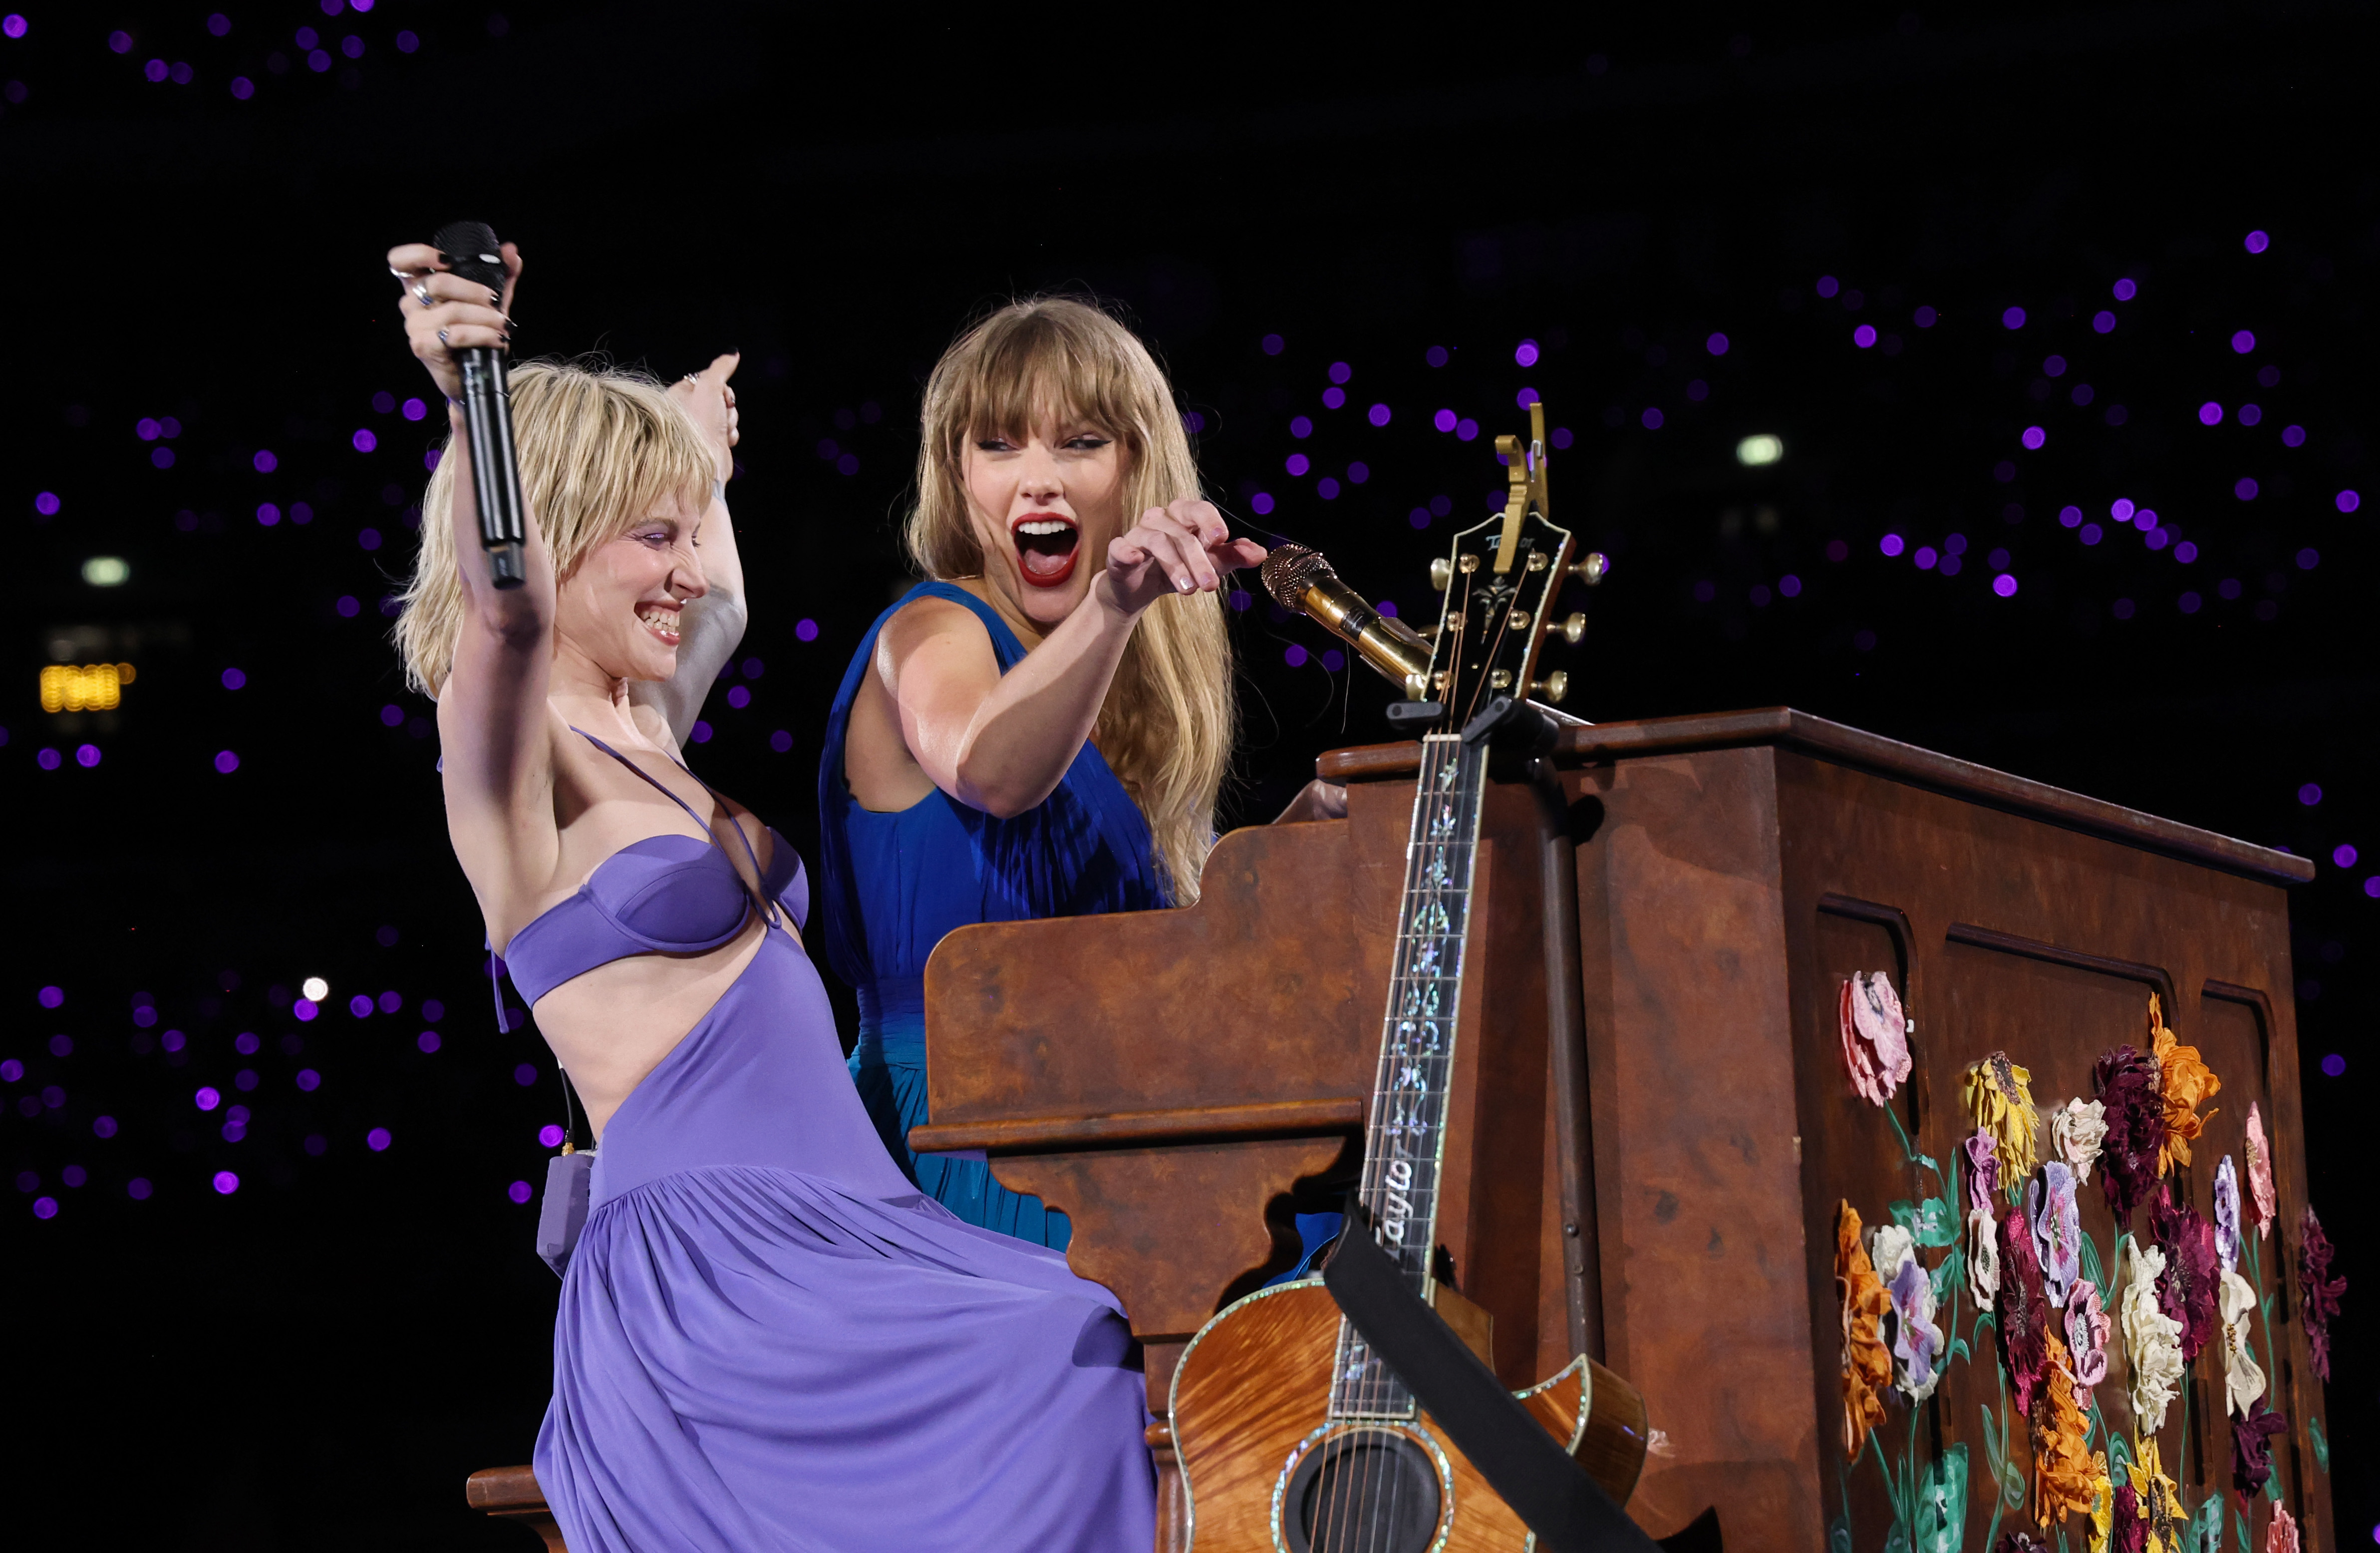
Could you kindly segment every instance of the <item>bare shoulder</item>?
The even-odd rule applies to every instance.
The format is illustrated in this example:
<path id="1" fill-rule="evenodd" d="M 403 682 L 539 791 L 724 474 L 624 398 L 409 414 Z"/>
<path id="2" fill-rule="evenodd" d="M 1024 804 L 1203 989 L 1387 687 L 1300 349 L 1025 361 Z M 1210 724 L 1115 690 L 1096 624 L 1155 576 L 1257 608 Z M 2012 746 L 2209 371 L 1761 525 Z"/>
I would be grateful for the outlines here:
<path id="1" fill-rule="evenodd" d="M 917 650 L 929 645 L 965 649 L 978 643 L 988 657 L 991 651 L 990 636 L 974 612 L 952 600 L 931 597 L 917 599 L 897 611 L 880 631 L 873 662 L 877 676 L 887 681 L 897 678 L 902 664 Z"/>

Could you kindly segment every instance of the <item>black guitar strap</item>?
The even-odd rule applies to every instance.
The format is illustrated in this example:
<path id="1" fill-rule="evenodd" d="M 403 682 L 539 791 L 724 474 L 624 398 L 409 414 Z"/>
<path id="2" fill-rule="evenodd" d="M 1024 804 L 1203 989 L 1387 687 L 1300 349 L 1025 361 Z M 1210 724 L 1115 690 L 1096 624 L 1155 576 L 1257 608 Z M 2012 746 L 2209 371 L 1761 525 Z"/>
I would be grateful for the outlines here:
<path id="1" fill-rule="evenodd" d="M 1527 1523 L 1548 1553 L 1651 1553 L 1659 1548 L 1720 1548 L 1715 1515 L 1708 1511 L 1676 1537 L 1656 1544 L 1543 1428 L 1446 1323 L 1411 1291 L 1374 1238 L 1369 1219 L 1351 1196 L 1347 1224 L 1324 1268 L 1324 1283 L 1344 1314 L 1510 1508 Z"/>

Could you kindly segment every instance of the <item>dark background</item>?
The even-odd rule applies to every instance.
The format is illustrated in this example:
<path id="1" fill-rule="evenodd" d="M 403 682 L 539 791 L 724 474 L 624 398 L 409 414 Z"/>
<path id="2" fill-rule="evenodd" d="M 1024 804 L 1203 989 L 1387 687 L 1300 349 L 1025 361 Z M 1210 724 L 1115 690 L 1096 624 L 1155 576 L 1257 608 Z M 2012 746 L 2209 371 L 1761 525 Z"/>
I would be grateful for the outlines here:
<path id="1" fill-rule="evenodd" d="M 783 7 L 378 4 L 365 16 L 311 0 L 210 8 L 6 2 L 0 95 L 0 516 L 29 577 L 0 747 L 16 953 L 0 1001 L 0 1338 L 17 1546 L 519 1547 L 462 1506 L 468 1470 L 526 1460 L 546 1394 L 553 1285 L 507 1186 L 540 1178 L 560 1092 L 533 1032 L 495 1033 L 472 903 L 443 837 L 426 703 L 403 692 L 381 603 L 408 564 L 429 427 L 374 406 L 428 391 L 402 346 L 382 252 L 468 213 L 522 244 L 521 353 L 605 351 L 669 378 L 740 346 L 744 475 L 731 491 L 756 597 L 745 662 L 711 703 L 702 771 L 799 835 L 814 830 L 815 731 L 856 638 L 901 583 L 896 542 L 922 376 L 965 318 L 1016 292 L 1085 286 L 1120 305 L 1168 364 L 1226 511 L 1322 547 L 1357 586 L 1420 609 L 1427 561 L 1501 485 L 1490 442 L 1534 388 L 1572 439 L 1553 463 L 1556 515 L 1615 558 L 1568 705 L 1597 721 L 1781 703 L 2322 861 L 2293 904 L 2313 1190 L 2350 1280 L 2328 1412 L 2340 1526 L 2359 1540 L 2380 1514 L 2365 1460 L 2380 1400 L 2364 1110 L 2380 808 L 2371 760 L 2371 378 L 2380 225 L 2369 154 L 2368 7 L 2270 5 L 1596 15 L 1542 30 L 1536 11 L 1471 12 L 1466 26 L 1009 11 L 957 22 L 872 6 L 864 25 Z M 1269 817 L 1328 747 L 1381 738 L 1385 684 L 1302 655 L 1327 643 L 1257 604 L 1237 615 L 1246 736 L 1226 822 Z M 53 644 L 139 668 L 116 712 L 44 715 L 35 683 Z M 202 1083 L 252 1111 L 236 1141 L 190 1098 Z M 2119 497 L 2157 511 L 2164 547 L 2107 516 Z M 1750 433 L 1780 435 L 1784 459 L 1748 469 L 1732 451 Z M 314 1022 L 291 1008 L 307 976 L 334 988 Z M 129 563 L 121 587 L 82 580 L 94 555 Z M 1475 442 L 1431 429 L 1440 407 L 1479 422 Z M 1350 368 L 1348 408 L 1322 406 L 1333 362 Z M 1916 566 L 1960 536 L 1961 570 Z"/>

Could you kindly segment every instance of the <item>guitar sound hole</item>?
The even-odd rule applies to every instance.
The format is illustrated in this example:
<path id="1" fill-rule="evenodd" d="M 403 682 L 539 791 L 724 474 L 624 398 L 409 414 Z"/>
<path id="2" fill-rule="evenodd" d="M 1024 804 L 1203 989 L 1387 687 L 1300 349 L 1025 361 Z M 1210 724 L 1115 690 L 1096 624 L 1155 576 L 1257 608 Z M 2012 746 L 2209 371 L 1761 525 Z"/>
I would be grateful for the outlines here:
<path id="1" fill-rule="evenodd" d="M 1432 1457 L 1409 1437 L 1389 1430 L 1359 1430 L 1338 1435 L 1306 1454 L 1294 1470 L 1283 1498 L 1283 1530 L 1292 1553 L 1427 1553 L 1435 1537 L 1441 1508 L 1439 1481 Z"/>

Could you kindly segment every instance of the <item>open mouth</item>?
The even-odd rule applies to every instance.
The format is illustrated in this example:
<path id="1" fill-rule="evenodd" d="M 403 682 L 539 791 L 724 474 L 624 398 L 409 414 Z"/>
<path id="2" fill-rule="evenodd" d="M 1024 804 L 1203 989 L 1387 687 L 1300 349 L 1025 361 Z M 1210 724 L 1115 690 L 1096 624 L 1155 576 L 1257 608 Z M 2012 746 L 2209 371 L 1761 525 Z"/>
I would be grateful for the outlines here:
<path id="1" fill-rule="evenodd" d="M 648 605 L 639 609 L 638 619 L 665 647 L 675 649 L 680 643 L 680 613 L 677 609 Z"/>
<path id="2" fill-rule="evenodd" d="M 1074 520 L 1051 513 L 1034 513 L 1012 523 L 1012 539 L 1017 550 L 1021 574 L 1027 584 L 1048 588 L 1059 587 L 1072 576 L 1079 552 L 1079 531 Z"/>

